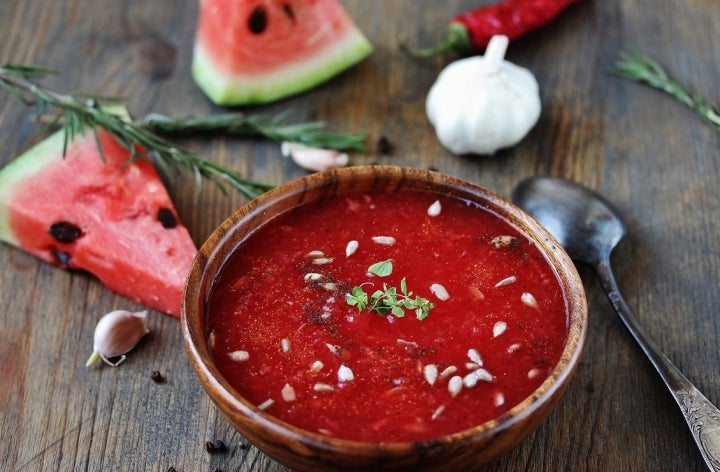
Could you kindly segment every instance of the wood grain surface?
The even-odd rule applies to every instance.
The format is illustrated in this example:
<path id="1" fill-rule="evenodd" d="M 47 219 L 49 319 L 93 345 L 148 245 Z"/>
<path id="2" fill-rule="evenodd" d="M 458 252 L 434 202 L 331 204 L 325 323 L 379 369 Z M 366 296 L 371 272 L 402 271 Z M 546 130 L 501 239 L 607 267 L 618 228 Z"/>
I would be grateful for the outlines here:
<path id="1" fill-rule="evenodd" d="M 352 164 L 384 163 L 438 169 L 508 197 L 518 181 L 533 175 L 562 176 L 600 190 L 624 215 L 630 232 L 612 258 L 625 297 L 653 338 L 710 400 L 720 405 L 720 191 L 720 134 L 685 107 L 660 92 L 606 73 L 621 50 L 632 48 L 655 57 L 675 76 L 718 103 L 720 6 L 716 0 L 581 0 L 548 26 L 512 43 L 506 58 L 533 71 L 540 85 L 543 110 L 537 125 L 521 143 L 492 157 L 454 156 L 441 147 L 423 109 L 427 91 L 452 54 L 423 61 L 407 56 L 398 47 L 400 39 L 426 46 L 441 39 L 452 15 L 490 1 L 343 0 L 343 4 L 376 46 L 371 58 L 311 91 L 268 106 L 243 109 L 249 112 L 290 110 L 292 121 L 325 120 L 332 130 L 368 132 L 368 152 L 351 154 Z M 0 469 L 12 471 L 145 471 L 284 470 L 236 434 L 204 394 L 185 357 L 177 319 L 151 311 L 150 333 L 120 368 L 85 368 L 97 319 L 109 310 L 143 308 L 114 294 L 86 274 L 63 271 L 7 245 L 0 248 Z M 223 111 L 208 101 L 189 76 L 198 0 L 126 1 L 100 0 L 0 0 L 0 62 L 45 65 L 61 72 L 43 82 L 56 90 L 125 97 L 127 107 L 136 119 L 154 111 L 172 116 L 207 115 Z M 661 382 L 614 314 L 590 270 L 580 267 L 588 295 L 591 324 L 584 358 L 564 398 L 539 430 L 487 471 L 701 471 L 705 468 L 677 407 Z M 179 143 L 248 177 L 276 185 L 305 173 L 280 154 L 277 143 L 225 137 L 212 139 L 184 138 Z M 179 173 L 168 186 L 179 213 L 198 246 L 245 198 L 206 185 L 195 202 L 191 180 Z M 41 138 L 31 110 L 0 88 L 0 165 L 8 162 Z M 204 442 L 222 438 L 230 447 L 225 454 L 208 454 Z M 385 135 L 394 147 L 390 155 L 378 154 L 374 143 Z M 159 370 L 167 381 L 157 384 L 150 379 L 152 370 Z"/>

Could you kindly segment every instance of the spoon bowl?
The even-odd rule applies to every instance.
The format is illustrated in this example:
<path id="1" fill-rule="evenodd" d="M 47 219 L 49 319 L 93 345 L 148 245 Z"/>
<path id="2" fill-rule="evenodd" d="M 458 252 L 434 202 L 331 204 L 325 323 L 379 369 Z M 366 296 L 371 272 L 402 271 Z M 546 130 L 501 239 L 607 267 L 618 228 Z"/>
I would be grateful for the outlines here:
<path id="1" fill-rule="evenodd" d="M 605 199 L 586 188 L 574 184 L 566 180 L 555 178 L 532 178 L 520 183 L 512 196 L 515 203 L 532 215 L 540 224 L 550 231 L 573 259 L 591 264 L 595 264 L 607 256 L 626 234 L 626 227 L 617 211 Z"/>
<path id="2" fill-rule="evenodd" d="M 662 352 L 641 326 L 621 295 L 610 266 L 610 254 L 626 233 L 626 228 L 619 214 L 608 201 L 591 190 L 563 179 L 546 177 L 534 177 L 521 182 L 513 193 L 512 200 L 532 216 L 553 235 L 572 259 L 592 265 L 614 309 L 633 337 L 658 372 L 679 406 L 705 462 L 710 470 L 720 471 L 720 412 L 680 371 Z"/>

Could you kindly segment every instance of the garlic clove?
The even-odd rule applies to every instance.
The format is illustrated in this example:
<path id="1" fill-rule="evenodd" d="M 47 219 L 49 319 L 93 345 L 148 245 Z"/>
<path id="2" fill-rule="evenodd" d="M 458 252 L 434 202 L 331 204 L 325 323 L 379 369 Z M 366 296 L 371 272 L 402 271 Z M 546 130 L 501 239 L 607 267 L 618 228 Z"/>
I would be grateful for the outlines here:
<path id="1" fill-rule="evenodd" d="M 292 158 L 295 163 L 306 170 L 317 171 L 323 171 L 346 166 L 349 161 L 349 155 L 336 150 L 311 147 L 299 143 L 287 142 L 281 143 L 281 152 L 283 156 Z"/>
<path id="2" fill-rule="evenodd" d="M 133 312 L 122 310 L 117 310 L 106 314 L 99 321 L 95 329 L 93 343 L 93 353 L 85 364 L 87 368 L 101 359 L 109 365 L 118 366 L 125 358 L 125 354 L 134 348 L 143 336 L 149 332 L 147 325 L 147 311 Z M 119 362 L 113 363 L 108 359 L 121 356 Z"/>

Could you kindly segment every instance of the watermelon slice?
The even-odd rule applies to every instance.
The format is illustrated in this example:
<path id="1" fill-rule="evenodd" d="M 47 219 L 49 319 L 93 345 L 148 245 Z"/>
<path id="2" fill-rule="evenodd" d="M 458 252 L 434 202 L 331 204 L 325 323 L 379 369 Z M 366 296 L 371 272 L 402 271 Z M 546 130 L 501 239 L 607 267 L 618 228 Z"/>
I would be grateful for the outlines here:
<path id="1" fill-rule="evenodd" d="M 245 105 L 271 102 L 312 88 L 362 60 L 372 52 L 372 46 L 337 0 L 200 0 L 200 9 L 195 42 L 192 70 L 195 81 L 214 103 L 222 105 Z"/>
<path id="2" fill-rule="evenodd" d="M 0 171 L 0 239 L 24 250 L 49 263 L 70 269 L 81 269 L 94 274 L 110 289 L 148 307 L 179 317 L 184 281 L 197 250 L 185 227 L 181 224 L 168 194 L 154 167 L 148 162 L 137 160 L 107 132 L 100 129 L 97 142 L 91 130 L 70 143 L 63 159 L 63 130 L 56 133 L 19 156 Z M 100 156 L 98 142 L 104 151 Z"/>

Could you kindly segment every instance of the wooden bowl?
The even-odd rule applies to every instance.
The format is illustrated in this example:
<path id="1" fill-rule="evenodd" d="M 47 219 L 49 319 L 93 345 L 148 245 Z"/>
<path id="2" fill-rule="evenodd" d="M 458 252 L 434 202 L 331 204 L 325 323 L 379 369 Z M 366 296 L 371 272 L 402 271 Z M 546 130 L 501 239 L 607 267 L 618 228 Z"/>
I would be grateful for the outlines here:
<path id="1" fill-rule="evenodd" d="M 181 322 L 185 345 L 194 369 L 207 393 L 237 431 L 270 457 L 296 470 L 396 470 L 400 469 L 456 471 L 488 464 L 515 446 L 538 427 L 564 392 L 579 361 L 584 344 L 587 324 L 587 307 L 582 283 L 571 260 L 549 233 L 527 214 L 501 197 L 463 181 L 439 173 L 399 167 L 372 166 L 347 168 L 309 175 L 282 185 L 243 206 L 219 226 L 203 245 L 192 267 L 185 289 Z M 531 238 L 555 270 L 565 294 L 569 319 L 569 332 L 559 361 L 546 380 L 527 398 L 499 417 L 457 433 L 425 441 L 376 443 L 337 439 L 300 429 L 277 419 L 243 398 L 223 377 L 215 365 L 208 345 L 207 304 L 215 279 L 229 256 L 255 229 L 274 216 L 304 203 L 360 191 L 370 192 L 380 190 L 391 192 L 408 188 L 457 197 L 474 202 L 502 216 Z"/>

